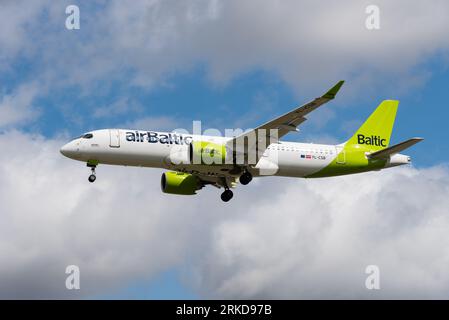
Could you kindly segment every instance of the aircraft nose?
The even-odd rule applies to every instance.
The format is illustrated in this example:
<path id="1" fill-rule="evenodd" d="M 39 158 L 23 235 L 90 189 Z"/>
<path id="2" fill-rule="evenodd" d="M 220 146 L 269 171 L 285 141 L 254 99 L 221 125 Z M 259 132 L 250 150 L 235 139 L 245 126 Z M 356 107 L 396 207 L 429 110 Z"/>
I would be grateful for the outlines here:
<path id="1" fill-rule="evenodd" d="M 60 152 L 63 155 L 70 158 L 75 155 L 76 151 L 76 150 L 72 144 L 73 143 L 68 143 L 61 147 Z"/>

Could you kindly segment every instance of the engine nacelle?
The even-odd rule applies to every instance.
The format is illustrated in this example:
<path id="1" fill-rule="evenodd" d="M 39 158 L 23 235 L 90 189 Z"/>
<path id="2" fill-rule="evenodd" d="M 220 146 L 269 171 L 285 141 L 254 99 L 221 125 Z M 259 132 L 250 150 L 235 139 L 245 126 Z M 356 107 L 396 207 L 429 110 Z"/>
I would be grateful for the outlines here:
<path id="1" fill-rule="evenodd" d="M 189 156 L 191 165 L 192 164 L 217 165 L 221 165 L 226 163 L 227 150 L 224 144 L 219 144 L 211 142 L 205 141 L 193 141 L 190 145 Z"/>
<path id="2" fill-rule="evenodd" d="M 162 192 L 171 194 L 184 195 L 191 195 L 196 194 L 196 191 L 202 188 L 201 182 L 198 177 L 187 173 L 169 171 L 162 174 L 161 179 L 161 188 Z"/>

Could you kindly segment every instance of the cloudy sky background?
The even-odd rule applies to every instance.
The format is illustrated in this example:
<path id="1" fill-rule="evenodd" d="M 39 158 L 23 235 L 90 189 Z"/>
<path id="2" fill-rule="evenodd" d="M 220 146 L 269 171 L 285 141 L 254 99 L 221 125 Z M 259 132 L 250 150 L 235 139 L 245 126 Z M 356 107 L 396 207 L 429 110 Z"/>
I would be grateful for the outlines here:
<path id="1" fill-rule="evenodd" d="M 447 94 L 449 77 L 449 3 L 445 1 L 378 1 L 382 29 L 371 32 L 365 28 L 366 7 L 371 1 L 218 1 L 175 1 L 139 0 L 130 5 L 120 1 L 0 1 L 0 298 L 449 298 L 449 209 L 449 181 L 447 137 Z M 215 188 L 204 189 L 196 197 L 179 197 L 161 194 L 159 184 L 161 169 L 99 167 L 97 183 L 87 183 L 88 170 L 83 165 L 61 157 L 58 150 L 69 139 L 91 129 L 124 126 L 146 129 L 191 128 L 191 120 L 203 120 L 203 128 L 252 127 L 319 95 L 341 78 L 347 81 L 337 99 L 309 117 L 300 135 L 290 135 L 288 140 L 333 143 L 345 140 L 383 99 L 394 98 L 401 101 L 392 141 L 396 142 L 418 135 L 427 140 L 407 152 L 414 158 L 415 166 L 353 176 L 315 180 L 267 178 L 237 188 L 233 201 L 223 205 Z M 65 287 L 65 267 L 74 263 L 81 268 L 81 291 L 68 291 Z M 381 291 L 365 290 L 365 266 L 377 264 L 381 272 Z M 65 7 L 76 3 L 81 11 L 81 30 L 70 31 L 65 28 Z"/>

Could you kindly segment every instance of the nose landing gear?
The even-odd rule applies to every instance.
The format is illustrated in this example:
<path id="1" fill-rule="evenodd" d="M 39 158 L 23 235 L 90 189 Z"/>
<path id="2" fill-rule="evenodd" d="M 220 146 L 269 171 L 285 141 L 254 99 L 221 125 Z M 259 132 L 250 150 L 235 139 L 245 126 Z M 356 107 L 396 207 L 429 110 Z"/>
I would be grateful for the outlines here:
<path id="1" fill-rule="evenodd" d="M 91 168 L 91 174 L 88 178 L 88 181 L 92 183 L 96 181 L 96 175 L 95 168 L 96 170 L 96 165 L 91 164 L 87 163 L 87 166 Z"/>

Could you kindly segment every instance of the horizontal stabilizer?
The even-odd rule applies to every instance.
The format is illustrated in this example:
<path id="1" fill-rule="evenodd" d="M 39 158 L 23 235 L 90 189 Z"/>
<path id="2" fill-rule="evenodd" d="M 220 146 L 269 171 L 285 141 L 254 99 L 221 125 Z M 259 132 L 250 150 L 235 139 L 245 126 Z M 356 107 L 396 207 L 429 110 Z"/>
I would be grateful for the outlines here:
<path id="1" fill-rule="evenodd" d="M 391 155 L 396 154 L 406 149 L 423 140 L 423 138 L 412 138 L 410 139 L 405 141 L 387 148 L 368 154 L 367 157 L 371 159 L 383 159 L 387 158 Z"/>

